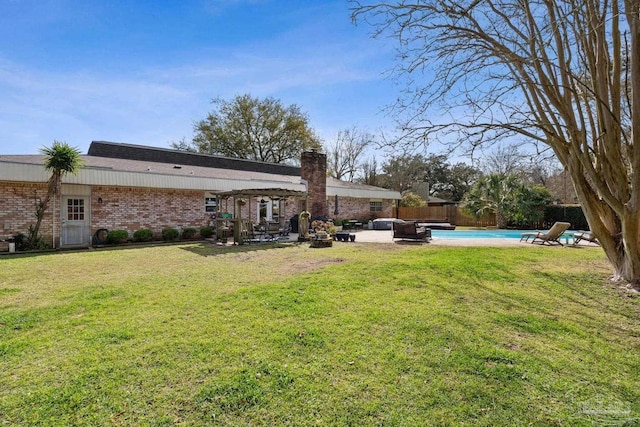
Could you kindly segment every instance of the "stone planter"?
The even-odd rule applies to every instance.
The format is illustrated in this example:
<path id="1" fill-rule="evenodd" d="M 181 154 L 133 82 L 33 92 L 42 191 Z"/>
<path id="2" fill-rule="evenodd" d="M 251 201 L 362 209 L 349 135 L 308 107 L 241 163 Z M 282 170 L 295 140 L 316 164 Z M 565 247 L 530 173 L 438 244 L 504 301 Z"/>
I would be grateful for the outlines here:
<path id="1" fill-rule="evenodd" d="M 329 239 L 329 236 L 327 232 L 325 231 L 317 231 L 316 234 L 316 240 L 325 240 Z"/>
<path id="2" fill-rule="evenodd" d="M 327 240 L 311 240 L 310 248 L 319 248 L 332 247 L 333 240 L 329 239 Z"/>

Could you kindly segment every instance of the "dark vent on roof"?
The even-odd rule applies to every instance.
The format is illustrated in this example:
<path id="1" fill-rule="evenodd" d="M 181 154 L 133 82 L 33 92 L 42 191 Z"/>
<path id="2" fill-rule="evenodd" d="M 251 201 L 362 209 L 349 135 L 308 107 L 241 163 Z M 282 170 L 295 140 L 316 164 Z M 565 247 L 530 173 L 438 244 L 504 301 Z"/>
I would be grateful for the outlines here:
<path id="1" fill-rule="evenodd" d="M 300 176 L 300 167 L 224 157 L 205 154 L 201 154 L 161 148 L 99 141 L 92 141 L 88 151 L 89 156 L 145 161 L 159 163 L 168 163 L 176 165 L 185 165 L 268 173 L 273 174 L 296 176 Z"/>

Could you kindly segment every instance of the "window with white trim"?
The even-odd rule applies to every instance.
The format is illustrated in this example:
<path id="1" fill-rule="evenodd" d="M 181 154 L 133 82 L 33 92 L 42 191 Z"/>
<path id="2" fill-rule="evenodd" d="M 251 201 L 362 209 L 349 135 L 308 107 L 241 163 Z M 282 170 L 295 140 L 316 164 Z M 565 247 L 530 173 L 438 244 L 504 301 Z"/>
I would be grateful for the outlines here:
<path id="1" fill-rule="evenodd" d="M 204 204 L 205 208 L 205 212 L 210 213 L 214 213 L 217 209 L 217 197 L 214 195 L 210 193 L 206 193 L 204 201 L 206 202 Z"/>
<path id="2" fill-rule="evenodd" d="M 85 217 L 85 212 L 84 199 L 69 198 L 67 201 L 67 220 L 72 221 L 84 221 Z"/>
<path id="3" fill-rule="evenodd" d="M 272 221 L 280 222 L 280 201 L 275 199 L 272 199 Z"/>
<path id="4" fill-rule="evenodd" d="M 382 201 L 370 201 L 370 211 L 373 212 L 381 212 L 383 209 L 382 205 Z"/>

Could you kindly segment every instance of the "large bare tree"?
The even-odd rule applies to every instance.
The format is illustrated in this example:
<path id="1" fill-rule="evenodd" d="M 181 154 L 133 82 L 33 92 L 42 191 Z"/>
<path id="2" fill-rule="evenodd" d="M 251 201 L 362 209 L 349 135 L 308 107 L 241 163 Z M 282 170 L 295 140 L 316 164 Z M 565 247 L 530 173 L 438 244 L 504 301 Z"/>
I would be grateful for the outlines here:
<path id="1" fill-rule="evenodd" d="M 613 280 L 627 280 L 635 289 L 640 289 L 640 0 L 417 0 L 386 3 L 353 2 L 353 17 L 356 22 L 367 21 L 373 25 L 377 36 L 393 36 L 399 41 L 398 75 L 408 76 L 407 93 L 399 107 L 406 108 L 412 118 L 405 125 L 408 132 L 425 140 L 445 131 L 452 142 L 464 140 L 476 145 L 518 135 L 550 147 L 569 174 L 592 230 L 598 238 L 614 270 Z"/>
<path id="2" fill-rule="evenodd" d="M 341 180 L 353 181 L 360 167 L 360 159 L 367 147 L 373 144 L 375 138 L 372 134 L 361 131 L 354 127 L 338 131 L 335 139 L 328 144 L 326 149 L 327 155 L 327 167 L 329 175 L 335 178 Z"/>

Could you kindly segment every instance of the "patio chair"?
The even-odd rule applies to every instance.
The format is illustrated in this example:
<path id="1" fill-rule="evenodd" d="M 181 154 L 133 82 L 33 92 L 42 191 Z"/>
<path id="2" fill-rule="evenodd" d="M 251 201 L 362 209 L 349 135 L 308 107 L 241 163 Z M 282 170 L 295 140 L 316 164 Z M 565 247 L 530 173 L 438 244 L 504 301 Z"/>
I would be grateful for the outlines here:
<path id="1" fill-rule="evenodd" d="M 574 245 L 577 245 L 580 241 L 584 241 L 596 244 L 596 245 L 600 245 L 597 239 L 593 233 L 589 231 L 579 231 L 575 233 L 574 234 Z"/>
<path id="2" fill-rule="evenodd" d="M 281 230 L 281 235 L 284 236 L 288 236 L 291 231 L 291 224 L 289 219 L 285 220 L 284 224 Z"/>
<path id="3" fill-rule="evenodd" d="M 555 222 L 551 228 L 547 232 L 539 231 L 522 233 L 520 241 L 529 241 L 530 238 L 533 238 L 530 243 L 535 243 L 538 239 L 540 244 L 546 244 L 551 245 L 555 243 L 563 246 L 559 240 L 565 231 L 570 227 L 570 223 L 564 222 Z"/>

